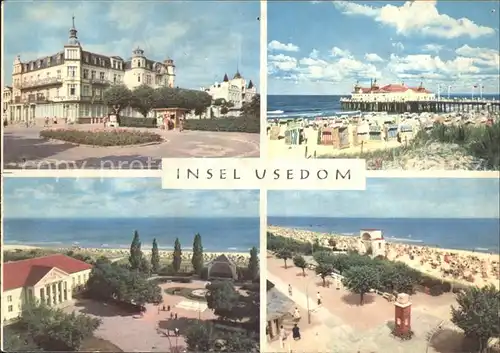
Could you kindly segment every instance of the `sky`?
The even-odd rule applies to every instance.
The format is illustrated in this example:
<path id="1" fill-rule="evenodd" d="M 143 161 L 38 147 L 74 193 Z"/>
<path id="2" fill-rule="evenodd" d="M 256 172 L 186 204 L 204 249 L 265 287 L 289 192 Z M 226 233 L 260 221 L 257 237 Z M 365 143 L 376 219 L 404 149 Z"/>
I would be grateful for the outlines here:
<path id="1" fill-rule="evenodd" d="M 451 94 L 466 93 L 471 95 L 474 85 L 484 86 L 483 93 L 499 93 L 499 43 L 500 1 L 392 1 L 388 2 L 372 1 L 309 1 L 305 2 L 268 2 L 268 94 L 285 94 L 324 95 L 349 94 L 357 80 L 362 86 L 369 87 L 370 79 L 377 79 L 380 85 L 405 83 L 417 87 L 422 80 L 425 87 L 436 93 L 439 85 L 441 92 L 447 92 L 449 85 Z M 476 97 L 481 92 L 477 88 Z"/>
<path id="2" fill-rule="evenodd" d="M 229 217 L 259 217 L 259 191 L 233 190 L 215 191 L 169 190 L 161 189 L 161 178 L 47 178 L 4 178 L 3 182 L 4 204 L 4 218 L 134 218 L 157 217 L 208 217 L 212 218 Z"/>
<path id="3" fill-rule="evenodd" d="M 260 3 L 253 1 L 225 2 L 199 1 L 183 2 L 113 1 L 105 2 L 88 0 L 84 1 L 31 1 L 9 0 L 4 3 L 4 62 L 5 84 L 11 84 L 12 64 L 16 55 L 20 55 L 22 61 L 27 61 L 59 52 L 67 41 L 73 13 L 80 42 L 84 50 L 100 54 L 121 56 L 125 59 L 130 58 L 134 49 L 138 46 L 144 50 L 147 57 L 159 61 L 169 58 L 173 59 L 176 66 L 176 85 L 185 88 L 198 89 L 216 82 L 221 82 L 225 73 L 232 77 L 238 68 L 244 78 L 251 79 L 258 86 L 260 61 L 260 24 L 257 18 L 260 14 Z"/>
<path id="4" fill-rule="evenodd" d="M 356 218 L 499 218 L 499 196 L 500 184 L 498 178 L 479 179 L 453 178 L 373 178 L 367 180 L 366 191 L 268 191 L 268 216 Z"/>

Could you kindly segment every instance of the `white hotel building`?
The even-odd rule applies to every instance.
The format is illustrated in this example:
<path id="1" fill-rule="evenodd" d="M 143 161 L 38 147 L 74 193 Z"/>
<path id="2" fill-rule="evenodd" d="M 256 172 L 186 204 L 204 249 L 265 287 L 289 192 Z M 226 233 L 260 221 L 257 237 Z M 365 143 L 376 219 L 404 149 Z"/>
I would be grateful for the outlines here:
<path id="1" fill-rule="evenodd" d="M 257 93 L 256 88 L 251 80 L 247 83 L 237 69 L 237 71 L 231 80 L 228 77 L 226 73 L 221 83 L 215 82 L 212 86 L 200 88 L 204 91 L 211 95 L 213 100 L 222 99 L 233 104 L 235 106 L 231 109 L 240 110 L 245 102 L 250 102 Z"/>
<path id="2" fill-rule="evenodd" d="M 22 122 L 29 122 L 47 117 L 63 119 L 70 123 L 89 122 L 94 118 L 101 117 L 108 113 L 108 108 L 102 100 L 103 91 L 112 85 L 123 84 L 132 89 L 143 84 L 156 88 L 163 86 L 174 87 L 175 79 L 175 66 L 173 60 L 167 59 L 162 62 L 156 62 L 145 57 L 144 51 L 138 48 L 133 51 L 131 59 L 125 60 L 118 56 L 108 56 L 85 51 L 78 39 L 73 17 L 73 25 L 69 32 L 69 39 L 63 50 L 53 55 L 28 61 L 22 61 L 21 57 L 17 56 L 13 63 L 12 86 L 4 88 L 2 100 L 3 117 L 11 123 Z M 130 111 L 124 111 L 125 115 L 137 115 Z"/>

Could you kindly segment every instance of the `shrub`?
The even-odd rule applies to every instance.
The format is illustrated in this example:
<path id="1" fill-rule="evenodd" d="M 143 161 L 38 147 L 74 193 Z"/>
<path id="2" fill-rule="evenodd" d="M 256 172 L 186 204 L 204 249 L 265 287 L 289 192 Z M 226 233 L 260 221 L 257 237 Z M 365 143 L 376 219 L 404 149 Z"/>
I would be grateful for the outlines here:
<path id="1" fill-rule="evenodd" d="M 119 120 L 119 125 L 122 127 L 128 127 L 149 128 L 156 128 L 157 126 L 157 119 L 155 118 L 146 118 L 142 117 L 138 118 L 132 117 L 120 117 Z"/>
<path id="2" fill-rule="evenodd" d="M 435 285 L 429 288 L 429 294 L 432 296 L 439 296 L 443 294 L 444 293 L 443 286 L 441 285 Z"/>
<path id="3" fill-rule="evenodd" d="M 158 134 L 147 132 L 123 130 L 124 129 L 98 130 L 87 131 L 70 129 L 48 129 L 40 131 L 40 137 L 46 139 L 54 139 L 79 144 L 98 146 L 122 146 L 142 144 L 162 141 L 162 137 Z"/>
<path id="4" fill-rule="evenodd" d="M 227 118 L 205 119 L 187 119 L 183 127 L 187 130 L 209 131 L 232 132 L 260 133 L 260 120 L 258 117 L 250 116 L 239 116 L 241 117 Z"/>

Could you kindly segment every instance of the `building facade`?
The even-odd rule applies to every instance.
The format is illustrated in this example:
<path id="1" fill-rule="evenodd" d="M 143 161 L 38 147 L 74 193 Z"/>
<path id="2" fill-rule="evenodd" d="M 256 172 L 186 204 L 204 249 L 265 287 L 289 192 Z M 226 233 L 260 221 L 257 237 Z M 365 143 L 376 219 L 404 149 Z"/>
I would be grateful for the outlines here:
<path id="1" fill-rule="evenodd" d="M 419 101 L 417 100 L 425 101 L 435 99 L 435 94 L 427 90 L 421 82 L 420 87 L 409 87 L 403 83 L 399 84 L 390 84 L 383 86 L 379 86 L 377 83 L 377 79 L 371 82 L 370 87 L 361 87 L 357 82 L 351 94 L 351 101 L 357 101 L 372 102 L 376 101 L 380 102 L 405 101 Z"/>
<path id="2" fill-rule="evenodd" d="M 131 59 L 125 60 L 118 56 L 108 56 L 85 51 L 78 39 L 73 17 L 73 25 L 69 32 L 69 37 L 68 41 L 61 51 L 53 55 L 28 61 L 22 61 L 21 56 L 16 57 L 13 64 L 11 100 L 4 108 L 4 114 L 10 122 L 32 122 L 36 119 L 52 118 L 56 117 L 71 123 L 77 123 L 80 118 L 102 117 L 108 113 L 108 108 L 103 101 L 103 91 L 113 85 L 123 84 L 132 89 L 143 84 L 156 88 L 164 86 L 174 87 L 175 81 L 175 66 L 173 60 L 167 59 L 162 62 L 158 62 L 148 59 L 142 49 L 138 48 L 133 50 Z"/>
<path id="3" fill-rule="evenodd" d="M 8 262 L 4 263 L 3 269 L 2 319 L 5 324 L 16 319 L 21 315 L 24 305 L 31 302 L 43 302 L 50 306 L 55 306 L 64 305 L 72 300 L 72 292 L 74 288 L 85 285 L 89 277 L 92 267 L 91 265 L 79 260 L 60 254 L 53 255 L 18 261 Z"/>
<path id="4" fill-rule="evenodd" d="M 229 79 L 227 74 L 224 75 L 222 82 L 217 82 L 209 87 L 205 87 L 200 89 L 211 95 L 213 100 L 223 99 L 227 102 L 231 102 L 234 110 L 240 110 L 245 102 L 250 102 L 257 93 L 256 88 L 251 80 L 247 83 L 238 70 L 233 77 L 233 79 Z"/>

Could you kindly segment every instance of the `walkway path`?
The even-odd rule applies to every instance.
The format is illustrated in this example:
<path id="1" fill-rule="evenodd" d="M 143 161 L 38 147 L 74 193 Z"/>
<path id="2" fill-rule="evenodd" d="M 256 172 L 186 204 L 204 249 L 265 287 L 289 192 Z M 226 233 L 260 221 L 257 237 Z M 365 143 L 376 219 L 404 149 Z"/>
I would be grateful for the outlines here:
<path id="1" fill-rule="evenodd" d="M 70 144 L 64 142 L 43 140 L 39 136 L 42 127 L 31 127 L 9 126 L 4 131 L 4 168 L 47 169 L 85 169 L 158 169 L 162 158 L 203 157 L 259 157 L 259 134 L 219 132 L 187 131 L 180 133 L 176 131 L 163 131 L 156 128 L 154 132 L 162 135 L 165 140 L 163 143 L 139 147 L 96 147 Z M 77 129 L 94 129 L 100 127 L 89 125 L 76 125 L 71 127 Z"/>

